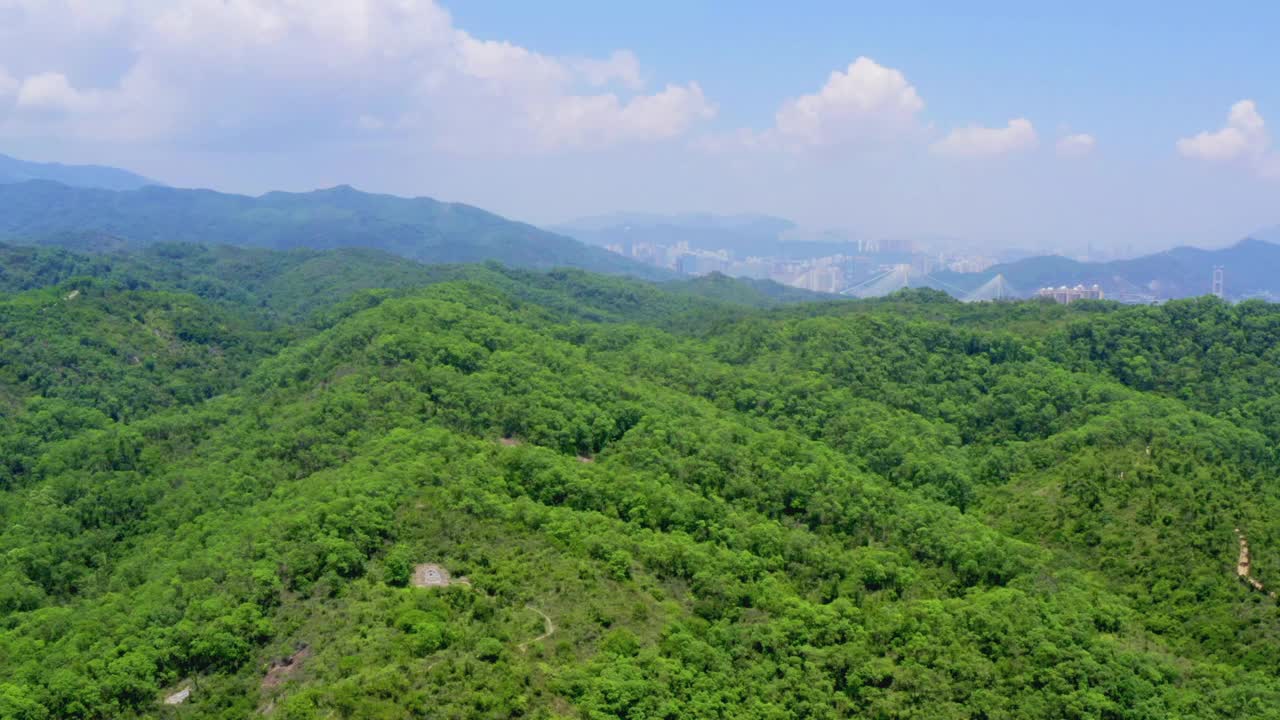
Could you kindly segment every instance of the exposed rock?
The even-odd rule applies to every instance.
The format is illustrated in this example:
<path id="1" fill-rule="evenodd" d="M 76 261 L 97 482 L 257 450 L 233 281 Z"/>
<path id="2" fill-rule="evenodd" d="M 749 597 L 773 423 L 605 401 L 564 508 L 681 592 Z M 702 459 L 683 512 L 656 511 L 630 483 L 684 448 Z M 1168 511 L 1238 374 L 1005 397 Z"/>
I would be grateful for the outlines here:
<path id="1" fill-rule="evenodd" d="M 164 698 L 164 704 L 169 705 L 178 705 L 184 703 L 189 697 L 191 693 L 191 689 L 188 685 Z"/>

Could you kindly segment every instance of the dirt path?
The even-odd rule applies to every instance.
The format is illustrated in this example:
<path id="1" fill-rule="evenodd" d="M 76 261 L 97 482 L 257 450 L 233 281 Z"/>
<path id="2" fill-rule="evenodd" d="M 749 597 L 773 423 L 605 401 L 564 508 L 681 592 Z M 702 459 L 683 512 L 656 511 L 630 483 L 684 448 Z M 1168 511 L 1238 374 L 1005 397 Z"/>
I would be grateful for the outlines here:
<path id="1" fill-rule="evenodd" d="M 557 629 L 551 617 L 537 608 L 531 605 L 526 605 L 527 609 L 531 610 L 541 616 L 544 621 L 544 633 L 541 635 L 518 645 L 518 648 L 522 653 L 527 651 L 529 645 L 546 639 L 555 633 Z"/>
<path id="2" fill-rule="evenodd" d="M 1261 581 L 1251 575 L 1251 560 L 1250 549 L 1246 538 L 1239 528 L 1235 528 L 1240 548 L 1237 565 L 1237 574 L 1240 579 L 1255 590 L 1268 594 L 1273 599 L 1277 598 L 1277 593 L 1273 591 L 1268 592 Z"/>

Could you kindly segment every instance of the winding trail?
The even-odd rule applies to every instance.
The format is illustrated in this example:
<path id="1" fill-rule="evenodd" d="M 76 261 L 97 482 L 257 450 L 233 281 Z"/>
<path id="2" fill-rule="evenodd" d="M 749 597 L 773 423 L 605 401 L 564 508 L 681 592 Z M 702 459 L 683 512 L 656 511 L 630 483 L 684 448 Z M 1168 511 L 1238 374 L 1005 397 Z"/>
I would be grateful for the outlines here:
<path id="1" fill-rule="evenodd" d="M 521 653 L 527 652 L 528 646 L 534 643 L 539 642 L 548 638 L 555 633 L 557 629 L 551 617 L 539 609 L 531 605 L 526 605 L 527 609 L 531 610 L 541 616 L 544 621 L 544 633 L 541 635 L 523 643 L 521 643 L 517 646 Z"/>
<path id="2" fill-rule="evenodd" d="M 1273 591 L 1268 592 L 1260 581 L 1251 574 L 1251 560 L 1250 549 L 1246 537 L 1237 526 L 1235 530 L 1239 541 L 1240 550 L 1236 569 L 1238 577 L 1249 586 L 1258 591 L 1266 594 L 1273 599 L 1277 599 L 1277 593 Z"/>

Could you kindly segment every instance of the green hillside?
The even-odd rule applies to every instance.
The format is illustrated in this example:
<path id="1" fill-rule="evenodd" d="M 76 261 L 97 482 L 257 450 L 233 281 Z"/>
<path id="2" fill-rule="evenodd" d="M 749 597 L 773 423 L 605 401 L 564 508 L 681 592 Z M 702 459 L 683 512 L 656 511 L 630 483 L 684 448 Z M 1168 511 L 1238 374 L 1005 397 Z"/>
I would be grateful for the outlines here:
<path id="1" fill-rule="evenodd" d="M 673 274 L 576 241 L 463 204 L 363 193 L 346 186 L 306 193 L 273 192 L 259 197 L 153 186 L 127 191 L 72 187 L 52 182 L 36 181 L 0 185 L 0 241 L 59 246 L 80 251 L 127 250 L 165 242 L 223 244 L 279 250 L 357 248 L 375 249 L 420 262 L 445 264 L 499 261 L 510 267 L 545 268 L 564 266 L 652 279 L 674 278 Z"/>
<path id="2" fill-rule="evenodd" d="M 607 277 L 567 267 L 545 272 L 507 267 L 499 264 L 424 265 L 377 250 L 358 248 L 278 251 L 222 245 L 160 243 L 135 251 L 84 253 L 59 248 L 0 244 L 0 292 L 16 292 L 47 287 L 77 279 L 108 281 L 124 288 L 186 292 L 233 309 L 248 310 L 273 323 L 328 322 L 332 317 L 423 286 L 451 280 L 471 280 L 501 287 L 505 293 L 590 320 L 619 322 L 625 319 L 674 320 L 692 315 L 707 316 L 736 307 L 756 308 L 834 298 L 769 282 L 730 278 L 720 275 L 664 283 L 660 288 L 644 281 Z"/>
<path id="3" fill-rule="evenodd" d="M 139 253 L 86 256 L 51 249 L 0 249 L 0 439 L 0 717 L 7 718 L 793 718 L 1280 718 L 1280 614 L 1267 591 L 1280 585 L 1280 308 L 1259 302 L 1182 301 L 1138 309 L 1109 303 L 962 305 L 929 290 L 873 301 L 777 305 L 742 288 L 658 286 L 569 269 L 545 273 L 488 265 L 442 268 L 392 261 L 373 251 L 288 252 L 164 245 Z M 1255 589 L 1237 576 L 1238 531 L 1247 538 Z M 453 575 L 446 586 L 424 586 L 430 564 Z"/>
<path id="4" fill-rule="evenodd" d="M 668 282 L 665 287 L 668 291 L 692 295 L 710 300 L 761 307 L 810 302 L 820 302 L 836 300 L 836 296 L 784 285 L 771 280 L 744 278 L 734 278 L 715 272 L 704 276 Z"/>

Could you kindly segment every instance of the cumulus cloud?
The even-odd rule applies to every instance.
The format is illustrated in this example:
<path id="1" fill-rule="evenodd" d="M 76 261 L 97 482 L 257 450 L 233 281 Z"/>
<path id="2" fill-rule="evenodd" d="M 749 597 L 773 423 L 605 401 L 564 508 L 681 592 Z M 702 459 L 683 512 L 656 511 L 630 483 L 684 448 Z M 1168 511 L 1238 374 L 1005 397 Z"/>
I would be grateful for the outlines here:
<path id="1" fill-rule="evenodd" d="M 1038 143 L 1038 136 L 1031 122 L 1024 118 L 1011 119 L 1004 128 L 992 128 L 976 126 L 955 129 L 944 138 L 934 143 L 931 148 L 935 153 L 952 156 L 969 157 L 999 155 L 1034 148 Z"/>
<path id="2" fill-rule="evenodd" d="M 1095 149 L 1096 139 L 1090 134 L 1079 133 L 1065 135 L 1058 140 L 1056 144 L 1057 154 L 1062 157 L 1079 157 L 1089 154 Z"/>
<path id="3" fill-rule="evenodd" d="M 926 104 L 919 93 L 900 70 L 884 66 L 867 57 L 859 57 L 845 69 L 832 72 L 823 86 L 815 92 L 787 100 L 777 110 L 773 126 L 764 130 L 741 128 L 732 131 L 700 137 L 692 143 L 693 147 L 710 153 L 729 154 L 746 150 L 800 150 L 838 146 L 884 146 L 915 142 L 926 143 L 935 132 L 920 119 Z M 937 154 L 959 156 L 997 155 L 1035 147 L 1039 143 L 1033 124 L 1025 118 L 1015 118 L 1002 128 L 969 127 L 957 129 L 929 146 Z M 1060 149 L 1073 154 L 1082 154 L 1092 148 L 1094 138 L 1082 134 L 1063 139 Z"/>
<path id="4" fill-rule="evenodd" d="M 821 145 L 868 137 L 881 137 L 898 133 L 915 125 L 915 117 L 924 107 L 924 102 L 900 70 L 885 67 L 866 57 L 859 57 L 844 71 L 832 72 L 826 83 L 817 93 L 805 95 L 785 102 L 776 114 L 776 132 L 784 138 L 811 145 Z"/>
<path id="5" fill-rule="evenodd" d="M 1205 131 L 1191 137 L 1177 140 L 1176 146 L 1179 152 L 1187 157 L 1213 161 L 1228 161 L 1265 152 L 1270 142 L 1264 121 L 1252 100 L 1243 100 L 1233 105 L 1229 112 L 1226 126 L 1214 132 Z"/>
<path id="6" fill-rule="evenodd" d="M 730 153 L 743 150 L 797 150 L 838 145 L 883 143 L 912 135 L 922 128 L 916 116 L 924 107 L 924 102 L 902 72 L 882 65 L 867 57 L 859 57 L 845 69 L 832 72 L 824 85 L 815 92 L 786 100 L 776 112 L 773 126 L 763 130 L 744 128 L 700 137 L 692 143 L 695 148 L 714 153 Z"/>
<path id="7" fill-rule="evenodd" d="M 159 139 L 201 143 L 321 139 L 359 128 L 362 132 L 407 135 L 439 149 L 475 151 L 494 149 L 543 151 L 660 140 L 679 134 L 716 111 L 697 83 L 673 84 L 647 92 L 638 57 L 622 49 L 602 58 L 556 57 L 500 40 L 478 38 L 456 26 L 448 12 L 431 0 L 335 0 L 319 3 L 290 0 L 6 0 L 18 9 L 0 30 L 0 67 L 9 67 L 13 76 L 0 74 L 0 96 L 17 93 L 12 109 L 0 104 L 0 135 L 63 134 L 96 139 Z"/>
<path id="8" fill-rule="evenodd" d="M 1249 167 L 1261 177 L 1269 179 L 1280 179 L 1280 152 L 1271 150 L 1271 138 L 1264 120 L 1253 101 L 1245 99 L 1235 103 L 1229 111 L 1226 124 L 1216 131 L 1203 131 L 1191 137 L 1179 139 L 1176 144 L 1177 151 L 1185 157 L 1212 162 L 1236 163 Z"/>

